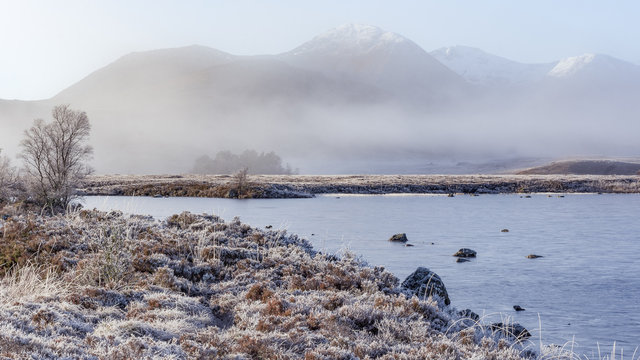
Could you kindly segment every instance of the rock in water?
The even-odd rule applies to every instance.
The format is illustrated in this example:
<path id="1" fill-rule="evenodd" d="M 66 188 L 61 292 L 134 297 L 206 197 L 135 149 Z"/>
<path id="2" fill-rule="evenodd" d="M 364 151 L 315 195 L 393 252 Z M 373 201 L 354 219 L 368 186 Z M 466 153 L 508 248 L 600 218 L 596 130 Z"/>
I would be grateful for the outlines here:
<path id="1" fill-rule="evenodd" d="M 408 241 L 406 234 L 407 233 L 399 233 L 401 234 L 396 234 L 392 236 L 389 240 L 389 241 L 394 242 L 402 242 L 404 243 Z"/>
<path id="2" fill-rule="evenodd" d="M 464 309 L 466 310 L 458 311 L 457 315 L 461 318 L 458 321 L 465 327 L 474 327 L 480 324 L 479 323 L 480 318 L 478 314 L 469 309 Z"/>
<path id="3" fill-rule="evenodd" d="M 492 330 L 502 333 L 504 336 L 517 339 L 518 340 L 523 340 L 531 337 L 531 335 L 526 328 L 521 325 L 517 323 L 508 324 L 498 323 L 494 323 L 490 325 Z"/>
<path id="4" fill-rule="evenodd" d="M 531 254 L 527 256 L 527 258 L 532 259 L 540 258 L 544 256 L 539 255 Z"/>
<path id="5" fill-rule="evenodd" d="M 455 261 L 458 263 L 468 262 L 471 260 L 464 258 L 459 258 Z"/>
<path id="6" fill-rule="evenodd" d="M 510 231 L 508 230 L 510 229 L 505 229 L 507 228 L 503 229 L 500 231 L 505 233 Z"/>
<path id="7" fill-rule="evenodd" d="M 465 310 L 458 311 L 458 315 L 464 318 L 467 318 L 476 321 L 476 322 L 480 320 L 480 316 L 471 310 L 469 309 L 463 309 Z"/>
<path id="8" fill-rule="evenodd" d="M 513 307 L 515 311 L 525 311 L 525 309 L 518 305 L 514 305 Z"/>
<path id="9" fill-rule="evenodd" d="M 450 300 L 445 285 L 439 276 L 435 273 L 424 267 L 420 267 L 410 275 L 402 282 L 401 287 L 406 293 L 417 296 L 420 298 L 425 298 L 429 296 L 433 296 L 443 300 L 445 305 L 450 305 Z"/>
<path id="10" fill-rule="evenodd" d="M 476 251 L 466 248 L 461 248 L 454 254 L 453 255 L 453 256 L 462 257 L 476 257 Z"/>

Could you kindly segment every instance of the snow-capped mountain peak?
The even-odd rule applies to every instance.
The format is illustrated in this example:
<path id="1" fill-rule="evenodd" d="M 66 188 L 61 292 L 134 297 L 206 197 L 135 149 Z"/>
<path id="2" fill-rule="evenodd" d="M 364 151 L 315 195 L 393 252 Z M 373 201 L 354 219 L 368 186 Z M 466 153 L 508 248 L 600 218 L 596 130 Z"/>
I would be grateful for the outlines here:
<path id="1" fill-rule="evenodd" d="M 454 88 L 458 91 L 466 86 L 464 80 L 430 55 L 414 42 L 398 34 L 386 31 L 375 26 L 356 24 L 348 24 L 337 27 L 319 35 L 291 51 L 280 55 L 280 59 L 289 64 L 299 68 L 320 72 L 330 77 L 347 78 L 398 94 L 402 93 L 404 97 L 412 97 L 424 103 L 427 97 L 432 100 Z"/>
<path id="2" fill-rule="evenodd" d="M 596 54 L 589 53 L 578 56 L 570 57 L 560 60 L 552 70 L 548 74 L 549 76 L 556 77 L 566 77 L 575 74 L 590 64 L 593 63 L 596 58 Z"/>
<path id="3" fill-rule="evenodd" d="M 395 33 L 389 32 L 375 26 L 359 24 L 346 24 L 335 28 L 317 36 L 292 52 L 295 55 L 311 51 L 343 51 L 348 50 L 360 52 L 367 52 L 374 49 L 402 43 L 410 42 L 409 40 Z"/>
<path id="4" fill-rule="evenodd" d="M 330 30 L 317 36 L 315 40 L 346 41 L 354 41 L 362 43 L 391 42 L 401 42 L 407 40 L 403 37 L 394 33 L 386 31 L 378 27 L 364 24 L 345 24 Z"/>
<path id="5" fill-rule="evenodd" d="M 558 62 L 556 66 L 548 73 L 549 77 L 564 78 L 578 76 L 585 77 L 583 76 L 596 77 L 605 80 L 611 80 L 615 79 L 626 82 L 631 81 L 637 81 L 640 76 L 640 66 L 608 55 L 598 54 L 585 54 L 583 55 L 566 58 Z"/>
<path id="6" fill-rule="evenodd" d="M 465 46 L 453 46 L 451 47 L 446 47 L 435 50 L 430 53 L 435 58 L 471 83 L 493 86 L 510 85 L 527 83 L 541 80 L 545 75 L 553 66 L 553 64 L 524 64 L 491 54 L 476 48 Z"/>

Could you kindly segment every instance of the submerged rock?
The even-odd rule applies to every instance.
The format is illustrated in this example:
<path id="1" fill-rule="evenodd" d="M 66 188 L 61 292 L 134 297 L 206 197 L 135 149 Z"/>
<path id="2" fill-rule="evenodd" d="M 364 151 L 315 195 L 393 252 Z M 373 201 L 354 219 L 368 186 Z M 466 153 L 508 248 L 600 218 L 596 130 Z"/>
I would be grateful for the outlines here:
<path id="1" fill-rule="evenodd" d="M 465 309 L 460 311 L 459 312 L 458 310 L 457 315 L 461 318 L 458 320 L 460 324 L 467 328 L 472 327 L 479 325 L 480 317 L 480 316 L 471 310 L 469 309 Z"/>
<path id="2" fill-rule="evenodd" d="M 504 233 L 509 232 L 509 229 L 505 229 L 507 228 L 503 229 L 500 231 Z"/>
<path id="3" fill-rule="evenodd" d="M 405 243 L 405 247 L 414 247 L 414 245 L 412 244 L 407 243 L 406 245 Z"/>
<path id="4" fill-rule="evenodd" d="M 388 241 L 395 242 L 401 242 L 406 243 L 408 240 L 406 234 L 407 233 L 400 233 L 392 236 Z"/>
<path id="5" fill-rule="evenodd" d="M 463 258 L 472 257 L 476 257 L 476 251 L 466 248 L 461 248 L 454 254 L 453 255 L 453 256 L 460 257 L 465 257 Z"/>
<path id="6" fill-rule="evenodd" d="M 500 322 L 501 323 L 494 323 L 490 325 L 491 329 L 494 331 L 502 333 L 505 337 L 513 338 L 519 340 L 523 340 L 531 337 L 531 335 L 526 328 L 521 325 L 517 323 L 508 324 L 504 324 Z"/>
<path id="7" fill-rule="evenodd" d="M 469 309 L 463 309 L 465 310 L 458 311 L 458 315 L 464 318 L 467 318 L 476 321 L 476 322 L 480 320 L 480 316 L 471 310 Z"/>
<path id="8" fill-rule="evenodd" d="M 528 257 L 526 258 L 533 259 L 540 258 L 544 256 L 534 254 L 530 254 L 526 256 Z"/>
<path id="9" fill-rule="evenodd" d="M 424 267 L 419 267 L 401 283 L 401 288 L 405 293 L 418 296 L 420 298 L 431 296 L 437 297 L 442 300 L 443 300 L 445 305 L 450 305 L 450 300 L 445 285 L 439 276 L 435 273 Z"/>
<path id="10" fill-rule="evenodd" d="M 461 258 L 461 257 L 457 259 L 456 262 L 459 263 L 470 262 L 470 260 L 466 258 Z"/>

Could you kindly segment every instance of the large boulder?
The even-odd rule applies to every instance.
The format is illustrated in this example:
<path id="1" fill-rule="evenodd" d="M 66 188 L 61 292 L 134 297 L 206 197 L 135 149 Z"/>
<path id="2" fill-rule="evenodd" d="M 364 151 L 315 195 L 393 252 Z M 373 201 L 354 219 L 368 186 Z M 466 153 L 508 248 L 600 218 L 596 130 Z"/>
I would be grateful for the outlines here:
<path id="1" fill-rule="evenodd" d="M 408 241 L 407 237 L 405 233 L 399 233 L 401 234 L 396 234 L 392 236 L 389 240 L 389 241 L 394 242 L 401 242 L 405 243 Z"/>
<path id="2" fill-rule="evenodd" d="M 436 297 L 443 301 L 445 305 L 450 305 L 450 300 L 445 285 L 439 276 L 435 273 L 424 267 L 420 267 L 406 278 L 401 285 L 401 289 L 406 293 L 410 295 L 415 295 L 422 299 L 431 296 Z"/>

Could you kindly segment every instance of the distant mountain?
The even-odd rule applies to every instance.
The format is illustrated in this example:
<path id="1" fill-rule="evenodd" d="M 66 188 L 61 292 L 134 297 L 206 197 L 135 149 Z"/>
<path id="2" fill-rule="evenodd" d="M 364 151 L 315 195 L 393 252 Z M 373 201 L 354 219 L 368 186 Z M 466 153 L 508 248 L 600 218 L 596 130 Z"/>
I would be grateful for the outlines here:
<path id="1" fill-rule="evenodd" d="M 627 90 L 632 87 L 636 89 L 640 87 L 640 66 L 610 56 L 599 54 L 584 54 L 584 55 L 566 58 L 559 61 L 553 69 L 548 73 L 548 77 L 560 81 L 575 83 L 576 85 L 585 87 L 596 86 L 605 86 L 608 92 L 611 88 Z"/>
<path id="2" fill-rule="evenodd" d="M 330 76 L 346 77 L 385 89 L 398 96 L 433 103 L 450 99 L 451 95 L 458 96 L 467 87 L 463 79 L 438 61 L 409 39 L 373 26 L 353 24 L 338 27 L 318 36 L 287 53 L 280 55 L 283 60 L 293 65 L 306 69 L 314 70 Z"/>
<path id="3" fill-rule="evenodd" d="M 179 48 L 157 50 L 131 53 L 96 71 L 53 97 L 53 102 L 80 102 L 82 106 L 107 104 L 111 107 L 122 105 L 121 101 L 126 99 L 125 103 L 144 100 L 152 95 L 165 93 L 170 94 L 176 91 L 183 83 L 182 79 L 196 72 L 235 61 L 238 57 L 218 50 L 200 46 L 190 46 Z"/>
<path id="4" fill-rule="evenodd" d="M 498 171 L 508 159 L 556 158 L 563 155 L 636 155 L 640 150 L 637 142 L 640 89 L 639 66 L 603 55 L 586 55 L 550 64 L 523 64 L 467 47 L 444 48 L 428 53 L 406 37 L 368 25 L 345 25 L 321 34 L 288 52 L 274 55 L 240 56 L 201 46 L 191 46 L 127 54 L 49 99 L 41 101 L 0 101 L 0 148 L 11 155 L 17 153 L 22 132 L 37 118 L 48 118 L 52 107 L 63 102 L 88 113 L 93 127 L 91 141 L 95 149 L 94 165 L 98 172 L 129 173 L 159 173 L 188 171 L 197 157 L 225 150 L 240 152 L 246 149 L 276 152 L 302 172 L 377 172 Z"/>
<path id="5" fill-rule="evenodd" d="M 536 167 L 524 170 L 518 172 L 518 174 L 549 175 L 553 174 L 572 175 L 640 175 L 640 163 L 636 163 L 610 160 L 574 160 L 570 161 L 558 161 L 544 166 Z"/>
<path id="6" fill-rule="evenodd" d="M 343 102 L 377 100 L 382 91 L 371 86 L 342 78 L 331 78 L 319 73 L 292 66 L 273 56 L 235 56 L 217 50 L 199 46 L 182 47 L 130 54 L 95 72 L 54 97 L 53 102 L 73 102 L 79 106 L 129 110 L 137 112 L 137 108 L 157 107 L 168 109 L 191 111 L 202 108 L 208 111 L 229 107 L 229 102 L 261 102 L 273 100 L 306 101 L 339 101 Z"/>
<path id="7" fill-rule="evenodd" d="M 597 54 L 587 54 L 566 58 L 553 63 L 531 64 L 525 64 L 487 53 L 479 49 L 463 46 L 452 46 L 438 49 L 429 53 L 442 63 L 471 83 L 495 87 L 539 83 L 543 81 L 559 81 L 571 83 L 575 82 L 582 86 L 595 83 L 604 84 L 637 86 L 640 79 L 640 66 L 607 55 Z"/>
<path id="8" fill-rule="evenodd" d="M 454 46 L 452 47 L 446 47 L 435 50 L 430 53 L 435 58 L 471 83 L 496 87 L 526 84 L 543 80 L 549 71 L 554 67 L 555 63 L 533 64 L 525 64 L 487 53 L 479 49 L 465 46 Z"/>
<path id="9" fill-rule="evenodd" d="M 596 54 L 585 54 L 583 55 L 566 58 L 558 62 L 548 74 L 550 77 L 565 78 L 579 76 L 597 76 L 601 77 L 605 76 L 618 78 L 632 74 L 636 75 L 640 74 L 640 66 L 606 55 Z"/>

